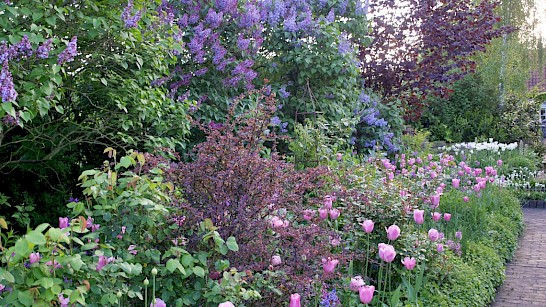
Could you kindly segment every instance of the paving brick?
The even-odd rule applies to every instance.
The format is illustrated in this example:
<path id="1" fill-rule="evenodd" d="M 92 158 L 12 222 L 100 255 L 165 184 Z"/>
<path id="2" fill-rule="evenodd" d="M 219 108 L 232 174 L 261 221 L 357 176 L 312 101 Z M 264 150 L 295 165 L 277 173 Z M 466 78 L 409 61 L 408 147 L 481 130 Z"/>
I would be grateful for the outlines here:
<path id="1" fill-rule="evenodd" d="M 524 218 L 526 227 L 513 260 L 507 265 L 505 282 L 498 290 L 495 300 L 492 304 L 491 307 L 536 306 L 546 307 L 546 209 L 523 208 Z"/>

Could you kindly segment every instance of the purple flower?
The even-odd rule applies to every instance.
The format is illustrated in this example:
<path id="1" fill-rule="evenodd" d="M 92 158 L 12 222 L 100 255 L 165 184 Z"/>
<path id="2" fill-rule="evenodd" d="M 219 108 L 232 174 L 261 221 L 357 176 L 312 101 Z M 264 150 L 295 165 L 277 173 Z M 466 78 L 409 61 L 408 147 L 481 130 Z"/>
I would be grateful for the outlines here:
<path id="1" fill-rule="evenodd" d="M 346 34 L 344 32 L 344 34 L 339 36 L 338 47 L 338 52 L 342 55 L 349 53 L 352 49 L 352 47 L 350 41 L 346 38 Z"/>
<path id="2" fill-rule="evenodd" d="M 207 13 L 205 20 L 209 25 L 212 29 L 218 28 L 220 25 L 223 19 L 223 12 L 221 12 L 217 13 L 213 8 L 210 8 Z"/>
<path id="3" fill-rule="evenodd" d="M 30 254 L 29 258 L 30 264 L 31 264 L 35 263 L 39 261 L 41 257 L 39 252 L 34 252 Z"/>
<path id="4" fill-rule="evenodd" d="M 21 41 L 14 46 L 12 47 L 16 49 L 16 54 L 21 57 L 29 57 L 31 56 L 33 52 L 32 47 L 27 35 L 24 35 Z"/>
<path id="5" fill-rule="evenodd" d="M 238 36 L 237 43 L 237 47 L 242 51 L 246 51 L 248 48 L 250 43 L 250 39 L 245 39 L 242 33 Z"/>
<path id="6" fill-rule="evenodd" d="M 351 291 L 358 292 L 361 287 L 365 285 L 363 278 L 360 276 L 356 276 L 352 278 L 350 282 L 350 287 Z"/>
<path id="7" fill-rule="evenodd" d="M 141 18 L 142 10 L 137 11 L 134 16 L 130 14 L 133 10 L 133 0 L 129 0 L 127 5 L 122 13 L 121 17 L 124 22 L 126 28 L 135 28 Z"/>
<path id="8" fill-rule="evenodd" d="M 393 241 L 397 239 L 400 235 L 401 230 L 400 229 L 397 225 L 392 225 L 388 227 L 387 232 L 387 236 L 389 240 Z"/>
<path id="9" fill-rule="evenodd" d="M 59 217 L 59 228 L 62 229 L 69 227 L 69 221 L 68 217 Z"/>
<path id="10" fill-rule="evenodd" d="M 326 17 L 326 21 L 329 23 L 330 23 L 334 22 L 335 18 L 335 14 L 334 9 L 331 9 Z"/>
<path id="11" fill-rule="evenodd" d="M 96 270 L 99 271 L 105 266 L 108 264 L 108 258 L 104 256 L 99 256 L 98 262 L 97 263 Z"/>
<path id="12" fill-rule="evenodd" d="M 396 251 L 392 245 L 385 244 L 383 243 L 379 243 L 378 247 L 379 251 L 379 255 L 382 260 L 389 263 L 393 261 L 396 255 Z"/>
<path id="13" fill-rule="evenodd" d="M 200 69 L 196 71 L 195 71 L 194 75 L 195 73 L 195 76 L 201 76 L 205 74 L 208 70 L 208 68 L 206 67 L 201 69 Z"/>
<path id="14" fill-rule="evenodd" d="M 67 62 L 69 62 L 73 61 L 73 59 L 77 54 L 77 36 L 73 36 L 66 49 L 59 54 L 58 59 L 58 64 L 61 65 Z"/>
<path id="15" fill-rule="evenodd" d="M 136 255 L 138 251 L 136 249 L 136 245 L 130 245 L 128 248 L 129 253 L 134 254 L 132 255 Z"/>
<path id="16" fill-rule="evenodd" d="M 18 95 L 14 88 L 12 76 L 9 70 L 8 60 L 5 60 L 3 63 L 2 68 L 0 72 L 0 93 L 2 98 L 2 102 L 14 102 Z"/>
<path id="17" fill-rule="evenodd" d="M 462 239 L 462 233 L 461 231 L 457 231 L 455 234 L 455 237 L 460 240 Z"/>
<path id="18" fill-rule="evenodd" d="M 286 86 L 282 86 L 279 90 L 279 93 L 282 98 L 286 98 L 290 96 L 290 92 L 288 91 L 286 91 Z"/>
<path id="19" fill-rule="evenodd" d="M 69 298 L 65 298 L 63 294 L 58 294 L 58 299 L 61 306 L 62 307 L 68 307 L 69 305 L 70 298 L 69 300 Z"/>
<path id="20" fill-rule="evenodd" d="M 293 13 L 284 20 L 284 30 L 288 32 L 296 32 L 298 29 L 296 22 L 296 15 Z"/>
<path id="21" fill-rule="evenodd" d="M 258 9 L 255 5 L 251 4 L 247 4 L 245 7 L 245 11 L 241 16 L 239 21 L 239 25 L 244 28 L 248 28 L 253 26 L 259 22 L 260 20 L 260 13 Z"/>
<path id="22" fill-rule="evenodd" d="M 155 302 L 151 302 L 150 307 L 166 307 L 166 303 L 161 299 L 159 298 L 155 298 Z"/>
<path id="23" fill-rule="evenodd" d="M 48 39 L 48 40 L 44 42 L 37 48 L 36 52 L 36 56 L 40 59 L 44 59 L 48 58 L 50 50 L 51 50 L 52 46 L 52 39 Z"/>
<path id="24" fill-rule="evenodd" d="M 330 257 L 326 258 L 322 258 L 323 268 L 324 273 L 328 273 L 326 274 L 332 273 L 339 262 L 337 259 L 333 259 Z"/>

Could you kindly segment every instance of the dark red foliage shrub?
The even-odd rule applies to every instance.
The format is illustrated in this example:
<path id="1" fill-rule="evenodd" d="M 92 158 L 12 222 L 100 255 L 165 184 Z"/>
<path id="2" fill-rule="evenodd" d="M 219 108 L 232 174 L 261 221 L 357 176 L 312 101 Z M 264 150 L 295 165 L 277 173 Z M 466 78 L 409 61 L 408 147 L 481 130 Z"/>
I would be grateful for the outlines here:
<path id="1" fill-rule="evenodd" d="M 329 188 L 332 176 L 326 168 L 310 168 L 303 170 L 295 170 L 293 165 L 285 161 L 275 150 L 275 144 L 279 137 L 275 132 L 276 125 L 271 124 L 271 118 L 276 109 L 274 97 L 265 95 L 263 91 L 255 91 L 247 94 L 255 100 L 256 107 L 240 116 L 233 115 L 238 100 L 233 104 L 225 122 L 221 124 L 198 125 L 207 135 L 206 141 L 196 146 L 193 161 L 186 163 L 179 163 L 176 169 L 171 168 L 172 181 L 183 191 L 183 198 L 180 202 L 180 206 L 186 213 L 186 221 L 183 227 L 191 228 L 204 219 L 211 219 L 223 238 L 234 236 L 240 247 L 240 252 L 227 255 L 231 264 L 239 269 L 264 270 L 271 266 L 270 260 L 273 255 L 280 255 L 283 263 L 275 268 L 284 270 L 288 274 L 311 277 L 319 273 L 321 258 L 329 256 L 329 232 L 312 221 L 307 222 L 303 218 L 303 210 L 317 207 L 324 194 L 320 191 Z M 189 244 L 196 244 L 199 237 L 189 237 Z"/>

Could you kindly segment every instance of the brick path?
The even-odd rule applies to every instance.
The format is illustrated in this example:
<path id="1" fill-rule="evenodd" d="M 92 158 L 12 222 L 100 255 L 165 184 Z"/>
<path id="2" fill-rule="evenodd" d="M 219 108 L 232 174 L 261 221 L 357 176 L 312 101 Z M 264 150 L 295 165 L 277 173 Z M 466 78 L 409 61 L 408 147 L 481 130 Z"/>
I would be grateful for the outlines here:
<path id="1" fill-rule="evenodd" d="M 539 306 L 546 307 L 546 209 L 525 208 L 523 209 L 526 228 L 523 236 L 519 242 L 519 247 L 511 263 L 507 265 L 505 282 L 499 289 L 492 307 L 525 306 Z"/>

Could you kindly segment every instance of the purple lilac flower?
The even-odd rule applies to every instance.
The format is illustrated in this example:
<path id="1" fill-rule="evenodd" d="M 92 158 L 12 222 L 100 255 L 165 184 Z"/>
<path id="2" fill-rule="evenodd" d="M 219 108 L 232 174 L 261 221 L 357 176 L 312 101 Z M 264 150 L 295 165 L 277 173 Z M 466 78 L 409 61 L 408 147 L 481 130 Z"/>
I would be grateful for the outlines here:
<path id="1" fill-rule="evenodd" d="M 129 0 L 127 5 L 122 13 L 121 17 L 124 22 L 126 28 L 133 28 L 137 27 L 137 25 L 141 18 L 142 10 L 137 11 L 134 15 L 131 15 L 131 14 L 133 10 L 133 0 Z"/>
<path id="2" fill-rule="evenodd" d="M 194 75 L 195 73 L 195 76 L 201 76 L 205 74 L 208 70 L 208 68 L 206 67 L 201 69 L 200 69 L 196 71 L 195 71 Z"/>
<path id="3" fill-rule="evenodd" d="M 311 8 L 307 7 L 304 13 L 305 17 L 298 25 L 300 30 L 304 30 L 312 28 L 314 24 L 313 19 Z"/>
<path id="4" fill-rule="evenodd" d="M 69 62 L 73 61 L 73 59 L 77 54 L 77 38 L 78 37 L 74 36 L 69 43 L 66 49 L 59 54 L 58 59 L 58 64 L 61 65 L 67 62 Z"/>
<path id="5" fill-rule="evenodd" d="M 274 116 L 276 117 L 271 118 L 271 125 L 275 126 L 279 126 L 281 125 L 281 121 L 279 117 L 278 116 Z"/>
<path id="6" fill-rule="evenodd" d="M 250 39 L 245 39 L 242 33 L 238 37 L 237 43 L 237 47 L 242 51 L 246 51 L 248 48 L 250 43 Z"/>
<path id="7" fill-rule="evenodd" d="M 366 15 L 368 14 L 369 4 L 369 0 L 365 0 L 363 1 L 357 1 L 356 4 L 355 15 L 360 16 Z"/>
<path id="8" fill-rule="evenodd" d="M 205 18 L 205 20 L 209 25 L 212 29 L 218 28 L 220 25 L 223 19 L 223 12 L 218 12 L 220 13 L 215 12 L 214 9 L 210 8 L 207 13 L 207 15 Z"/>
<path id="9" fill-rule="evenodd" d="M 36 52 L 36 56 L 40 59 L 44 59 L 48 58 L 50 50 L 51 50 L 52 46 L 52 39 L 49 39 L 43 43 L 37 48 Z"/>
<path id="10" fill-rule="evenodd" d="M 287 128 L 288 124 L 288 122 L 284 122 L 282 123 L 280 128 L 281 128 L 280 132 L 283 133 L 284 133 L 288 132 Z"/>
<path id="11" fill-rule="evenodd" d="M 348 2 L 348 0 L 343 0 L 339 2 L 339 4 L 338 11 L 340 15 L 344 15 L 346 13 Z"/>
<path id="12" fill-rule="evenodd" d="M 234 13 L 237 9 L 237 0 L 216 0 L 216 7 L 221 11 L 228 13 Z"/>
<path id="13" fill-rule="evenodd" d="M 284 30 L 288 32 L 296 32 L 298 29 L 296 22 L 296 15 L 293 13 L 291 13 L 284 21 Z"/>
<path id="14" fill-rule="evenodd" d="M 3 63 L 2 68 L 0 72 L 0 92 L 3 102 L 12 102 L 16 100 L 18 94 L 15 90 L 11 73 L 10 73 L 7 59 Z"/>
<path id="15" fill-rule="evenodd" d="M 2 120 L 2 123 L 7 126 L 12 126 L 19 125 L 20 123 L 19 113 L 18 115 L 17 113 L 15 117 L 14 117 L 8 114 L 6 114 Z"/>
<path id="16" fill-rule="evenodd" d="M 16 50 L 17 55 L 21 57 L 30 57 L 33 53 L 32 47 L 27 35 L 24 35 L 21 41 L 14 46 Z"/>
<path id="17" fill-rule="evenodd" d="M 189 22 L 189 18 L 188 14 L 184 14 L 178 21 L 178 23 L 177 23 L 180 28 L 186 28 L 188 26 Z"/>
<path id="18" fill-rule="evenodd" d="M 334 22 L 335 18 L 335 14 L 334 9 L 331 9 L 326 17 L 326 21 L 329 23 L 330 23 Z"/>
<path id="19" fill-rule="evenodd" d="M 245 11 L 241 16 L 239 21 L 239 25 L 244 28 L 248 28 L 253 26 L 259 22 L 260 20 L 260 13 L 258 9 L 255 5 L 251 4 L 247 4 L 245 7 Z"/>
<path id="20" fill-rule="evenodd" d="M 352 49 L 352 47 L 350 41 L 346 38 L 346 34 L 343 34 L 339 36 L 338 48 L 338 52 L 342 55 L 349 53 Z"/>
<path id="21" fill-rule="evenodd" d="M 160 19 L 160 23 L 164 25 L 169 25 L 173 23 L 174 19 L 174 9 L 170 3 L 169 4 L 167 0 L 162 0 L 162 2 L 160 6 L 158 6 L 157 11 L 159 15 Z"/>
<path id="22" fill-rule="evenodd" d="M 278 25 L 281 19 L 285 14 L 286 12 L 286 8 L 285 4 L 283 0 L 275 0 L 273 4 L 273 7 L 269 7 L 267 11 L 269 12 L 267 20 L 270 25 L 274 26 Z"/>

